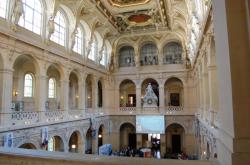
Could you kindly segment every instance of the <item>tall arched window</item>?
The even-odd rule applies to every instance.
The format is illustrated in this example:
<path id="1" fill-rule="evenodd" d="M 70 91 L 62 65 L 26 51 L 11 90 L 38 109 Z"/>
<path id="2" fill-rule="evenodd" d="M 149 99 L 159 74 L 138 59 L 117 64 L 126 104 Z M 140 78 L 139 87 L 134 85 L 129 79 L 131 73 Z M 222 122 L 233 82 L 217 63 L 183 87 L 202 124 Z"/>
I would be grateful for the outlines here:
<path id="1" fill-rule="evenodd" d="M 25 74 L 24 79 L 24 97 L 32 97 L 33 95 L 33 78 L 32 74 L 28 73 L 29 74 Z"/>
<path id="2" fill-rule="evenodd" d="M 135 65 L 135 61 L 134 56 L 135 58 L 134 48 L 130 46 L 123 46 L 119 51 L 119 66 L 122 67 L 134 66 Z"/>
<path id="3" fill-rule="evenodd" d="M 95 61 L 97 49 L 97 41 L 95 37 L 94 37 L 93 41 L 91 45 L 91 50 L 89 56 L 88 55 L 89 59 L 90 59 L 94 61 Z"/>
<path id="4" fill-rule="evenodd" d="M 143 45 L 143 47 L 141 49 L 140 56 L 141 54 L 141 65 L 154 65 L 158 64 L 158 53 L 156 45 L 152 43 L 150 43 Z"/>
<path id="5" fill-rule="evenodd" d="M 55 78 L 50 78 L 48 84 L 48 98 L 56 98 L 56 82 Z"/>
<path id="6" fill-rule="evenodd" d="M 7 9 L 7 6 L 8 2 L 7 4 L 8 0 L 1 0 L 0 5 L 0 17 L 6 18 L 6 17 L 7 11 L 6 13 Z"/>
<path id="7" fill-rule="evenodd" d="M 173 42 L 169 42 L 171 43 L 166 44 L 163 49 L 163 59 L 164 57 L 163 62 L 165 64 L 181 64 L 182 62 L 182 47 L 179 43 Z"/>
<path id="8" fill-rule="evenodd" d="M 75 40 L 75 44 L 73 50 L 75 52 L 79 54 L 82 54 L 83 42 L 83 36 L 82 31 L 80 27 L 79 28 L 78 26 L 76 35 Z"/>
<path id="9" fill-rule="evenodd" d="M 63 46 L 65 46 L 65 41 L 66 29 L 66 25 L 64 16 L 59 10 L 56 15 L 54 20 L 55 30 L 53 34 L 51 36 L 51 41 L 55 41 L 54 42 Z"/>
<path id="10" fill-rule="evenodd" d="M 40 35 L 41 33 L 42 14 L 42 8 L 40 0 L 21 0 L 23 1 L 24 15 L 22 15 L 19 21 L 19 25 L 35 33 Z"/>
<path id="11" fill-rule="evenodd" d="M 104 46 L 104 50 L 102 52 L 102 58 L 100 62 L 101 65 L 105 66 L 106 65 L 107 57 L 107 48 L 108 47 Z"/>

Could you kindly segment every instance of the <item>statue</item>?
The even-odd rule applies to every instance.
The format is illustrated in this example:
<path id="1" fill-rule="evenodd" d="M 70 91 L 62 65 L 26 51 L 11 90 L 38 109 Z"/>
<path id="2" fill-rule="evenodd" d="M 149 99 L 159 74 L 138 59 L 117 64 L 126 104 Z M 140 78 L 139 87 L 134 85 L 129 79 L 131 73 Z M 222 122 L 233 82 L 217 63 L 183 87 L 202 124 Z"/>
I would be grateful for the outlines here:
<path id="1" fill-rule="evenodd" d="M 105 51 L 103 47 L 102 47 L 100 51 L 99 50 L 98 59 L 98 63 L 100 64 L 103 58 L 104 51 Z"/>
<path id="2" fill-rule="evenodd" d="M 54 18 L 51 16 L 49 19 L 47 26 L 48 28 L 47 40 L 49 41 L 51 37 L 51 36 L 54 32 L 55 28 L 54 23 Z"/>
<path id="3" fill-rule="evenodd" d="M 18 23 L 20 19 L 21 15 L 25 14 L 24 13 L 23 4 L 22 0 L 15 0 L 13 7 L 13 11 L 11 15 L 11 18 L 12 28 L 15 32 L 16 30 L 16 26 Z"/>
<path id="4" fill-rule="evenodd" d="M 72 32 L 71 37 L 71 43 L 70 50 L 72 51 L 75 45 L 76 41 L 77 29 L 76 29 Z"/>
<path id="5" fill-rule="evenodd" d="M 158 98 L 154 92 L 152 87 L 151 84 L 152 83 L 149 83 L 145 91 L 146 93 L 143 99 L 143 107 L 157 107 L 158 99 Z"/>

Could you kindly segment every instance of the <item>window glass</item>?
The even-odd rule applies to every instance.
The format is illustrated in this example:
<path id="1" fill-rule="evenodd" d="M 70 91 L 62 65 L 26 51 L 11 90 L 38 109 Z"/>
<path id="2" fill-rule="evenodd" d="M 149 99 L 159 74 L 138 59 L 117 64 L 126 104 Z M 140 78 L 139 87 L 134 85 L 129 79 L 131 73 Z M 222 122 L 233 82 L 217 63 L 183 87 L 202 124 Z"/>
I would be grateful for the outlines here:
<path id="1" fill-rule="evenodd" d="M 23 4 L 24 11 L 24 15 L 22 15 L 20 19 L 18 24 L 23 27 L 37 34 L 41 34 L 41 30 L 42 12 L 42 7 L 40 1 L 41 0 L 22 0 Z"/>
<path id="2" fill-rule="evenodd" d="M 7 0 L 1 0 L 0 3 L 0 17 L 6 18 L 6 15 L 7 11 L 6 13 L 7 9 Z"/>
<path id="3" fill-rule="evenodd" d="M 33 78 L 31 74 L 26 74 L 24 80 L 24 97 L 32 97 L 33 93 Z"/>
<path id="4" fill-rule="evenodd" d="M 78 26 L 77 31 L 75 38 L 75 44 L 73 50 L 75 52 L 79 54 L 82 54 L 83 40 L 82 32 L 80 28 Z"/>
<path id="5" fill-rule="evenodd" d="M 56 15 L 54 20 L 55 30 L 53 34 L 51 36 L 51 41 L 53 41 L 58 44 L 64 46 L 65 46 L 65 42 L 66 28 L 65 19 L 63 15 L 59 10 Z"/>
<path id="6" fill-rule="evenodd" d="M 48 98 L 55 98 L 56 96 L 56 82 L 54 78 L 50 78 L 48 84 Z"/>

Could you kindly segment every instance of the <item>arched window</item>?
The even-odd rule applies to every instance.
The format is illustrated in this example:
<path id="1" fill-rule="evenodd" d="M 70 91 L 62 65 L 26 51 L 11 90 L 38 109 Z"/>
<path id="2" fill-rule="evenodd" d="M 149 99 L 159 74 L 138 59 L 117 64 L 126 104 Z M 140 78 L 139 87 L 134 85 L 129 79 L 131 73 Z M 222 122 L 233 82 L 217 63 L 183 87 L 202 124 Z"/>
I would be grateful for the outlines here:
<path id="1" fill-rule="evenodd" d="M 105 66 L 106 65 L 107 57 L 107 48 L 108 47 L 104 46 L 104 50 L 102 52 L 102 58 L 100 62 L 101 65 Z"/>
<path id="2" fill-rule="evenodd" d="M 135 58 L 134 48 L 130 46 L 123 46 L 119 51 L 119 66 L 122 67 L 134 66 L 135 64 L 134 56 Z"/>
<path id="3" fill-rule="evenodd" d="M 56 98 L 56 82 L 55 78 L 50 78 L 48 84 L 48 98 Z"/>
<path id="4" fill-rule="evenodd" d="M 7 4 L 8 0 L 1 0 L 0 5 L 0 17 L 6 18 L 6 17 L 7 11 L 6 13 L 7 9 L 7 6 L 8 2 Z"/>
<path id="5" fill-rule="evenodd" d="M 166 64 L 181 64 L 182 62 L 182 47 L 179 43 L 173 42 L 166 44 L 163 49 L 163 58 L 164 56 L 163 63 Z"/>
<path id="6" fill-rule="evenodd" d="M 155 45 L 151 43 L 147 43 L 149 44 L 145 44 L 141 49 L 140 56 L 141 54 L 141 65 L 154 65 L 158 64 L 158 53 L 156 45 Z"/>
<path id="7" fill-rule="evenodd" d="M 19 25 L 35 33 L 40 35 L 41 33 L 42 14 L 42 8 L 40 0 L 22 0 L 23 4 L 24 11 L 24 15 L 22 15 L 19 21 Z"/>
<path id="8" fill-rule="evenodd" d="M 24 97 L 32 97 L 33 95 L 33 78 L 32 74 L 28 73 L 29 74 L 25 74 L 24 81 Z"/>
<path id="9" fill-rule="evenodd" d="M 63 46 L 65 46 L 65 40 L 66 30 L 66 26 L 65 19 L 63 15 L 60 11 L 58 11 L 55 17 L 54 21 L 55 25 L 54 23 L 55 30 L 53 34 L 51 36 L 51 41 L 55 41 L 54 42 Z"/>
<path id="10" fill-rule="evenodd" d="M 91 45 L 91 50 L 89 55 L 89 59 L 93 60 L 94 61 L 95 61 L 97 49 L 97 41 L 95 37 L 94 37 L 93 41 Z"/>
<path id="11" fill-rule="evenodd" d="M 79 28 L 78 26 L 76 35 L 75 40 L 75 44 L 73 50 L 75 52 L 79 54 L 82 54 L 83 42 L 83 36 L 82 31 L 80 27 Z"/>

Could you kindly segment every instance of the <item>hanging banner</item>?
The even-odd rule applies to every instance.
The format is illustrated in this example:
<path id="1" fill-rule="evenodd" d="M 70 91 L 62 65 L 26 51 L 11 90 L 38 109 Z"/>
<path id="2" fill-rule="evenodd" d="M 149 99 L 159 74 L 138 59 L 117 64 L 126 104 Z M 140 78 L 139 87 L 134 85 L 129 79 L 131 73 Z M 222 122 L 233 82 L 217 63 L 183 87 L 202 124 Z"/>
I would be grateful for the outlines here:
<path id="1" fill-rule="evenodd" d="M 43 129 L 42 127 L 42 148 L 43 148 L 47 149 L 48 143 L 48 127 L 44 127 Z"/>
<path id="2" fill-rule="evenodd" d="M 13 134 L 11 131 L 10 133 L 6 133 L 4 137 L 4 147 L 13 147 Z"/>

